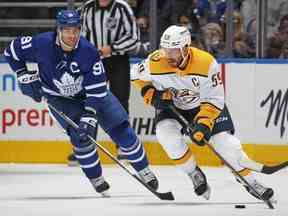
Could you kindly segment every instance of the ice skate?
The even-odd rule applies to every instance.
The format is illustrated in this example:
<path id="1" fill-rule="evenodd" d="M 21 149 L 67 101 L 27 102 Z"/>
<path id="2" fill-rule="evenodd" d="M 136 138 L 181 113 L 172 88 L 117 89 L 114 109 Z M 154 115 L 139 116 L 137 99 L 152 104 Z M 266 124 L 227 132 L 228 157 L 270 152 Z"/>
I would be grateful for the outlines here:
<path id="1" fill-rule="evenodd" d="M 210 186 L 208 185 L 207 180 L 205 175 L 199 167 L 196 167 L 194 171 L 188 174 L 193 183 L 194 188 L 194 192 L 199 196 L 203 196 L 207 201 L 210 198 L 211 190 Z"/>
<path id="2" fill-rule="evenodd" d="M 109 191 L 110 185 L 105 181 L 103 176 L 93 179 L 90 179 L 90 183 L 91 182 L 93 186 L 96 191 L 96 192 L 100 193 L 103 197 L 108 198 L 106 197 L 110 197 L 110 195 Z"/>
<path id="3" fill-rule="evenodd" d="M 272 198 L 274 194 L 274 192 L 272 188 L 270 188 L 266 187 L 260 183 L 255 180 L 249 184 L 257 191 L 260 196 L 260 197 L 252 190 L 247 186 L 245 184 L 244 186 L 249 193 L 258 199 L 265 200 L 271 200 L 273 202 L 277 202 Z"/>
<path id="4" fill-rule="evenodd" d="M 141 178 L 143 182 L 144 182 L 150 187 L 156 191 L 158 189 L 159 185 L 158 181 L 156 177 L 152 171 L 147 167 L 138 172 L 139 177 Z"/>

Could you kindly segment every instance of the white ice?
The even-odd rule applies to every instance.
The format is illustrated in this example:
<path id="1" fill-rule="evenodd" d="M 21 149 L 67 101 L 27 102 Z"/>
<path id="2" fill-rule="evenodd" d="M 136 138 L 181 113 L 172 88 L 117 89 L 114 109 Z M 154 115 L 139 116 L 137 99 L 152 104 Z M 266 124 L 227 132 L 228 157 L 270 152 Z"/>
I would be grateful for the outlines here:
<path id="1" fill-rule="evenodd" d="M 271 210 L 262 202 L 256 199 L 246 192 L 244 188 L 237 183 L 231 173 L 225 168 L 218 168 L 204 167 L 203 169 L 206 174 L 212 189 L 211 198 L 208 202 L 200 197 L 198 197 L 194 194 L 192 184 L 188 178 L 182 172 L 171 166 L 152 166 L 160 181 L 160 191 L 162 192 L 171 190 L 175 196 L 175 201 L 161 201 L 119 167 L 115 166 L 104 166 L 103 171 L 106 178 L 109 182 L 111 186 L 111 198 L 103 198 L 98 194 L 94 190 L 88 181 L 84 176 L 78 167 L 68 167 L 65 165 L 34 165 L 0 164 L 0 216 L 91 216 L 165 216 L 239 216 L 288 216 L 288 199 L 287 192 L 288 170 L 283 170 L 273 175 L 267 175 L 257 174 L 257 179 L 274 189 L 278 203 L 274 205 L 275 209 Z M 246 209 L 237 209 L 233 207 L 237 204 L 246 204 Z"/>

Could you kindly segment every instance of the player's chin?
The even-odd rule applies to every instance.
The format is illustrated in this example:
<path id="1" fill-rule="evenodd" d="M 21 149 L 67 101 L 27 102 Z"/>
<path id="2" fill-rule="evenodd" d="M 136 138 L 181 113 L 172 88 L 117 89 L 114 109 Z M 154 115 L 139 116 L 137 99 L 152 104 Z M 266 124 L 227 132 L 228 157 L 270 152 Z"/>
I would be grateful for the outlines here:
<path id="1" fill-rule="evenodd" d="M 72 40 L 73 39 L 69 40 L 66 42 L 68 46 L 69 45 L 71 47 L 75 47 L 77 42 L 76 38 L 74 41 L 74 39 Z"/>
<path id="2" fill-rule="evenodd" d="M 74 42 L 75 41 L 69 43 L 70 48 L 71 47 L 75 47 L 76 45 L 76 41 Z"/>

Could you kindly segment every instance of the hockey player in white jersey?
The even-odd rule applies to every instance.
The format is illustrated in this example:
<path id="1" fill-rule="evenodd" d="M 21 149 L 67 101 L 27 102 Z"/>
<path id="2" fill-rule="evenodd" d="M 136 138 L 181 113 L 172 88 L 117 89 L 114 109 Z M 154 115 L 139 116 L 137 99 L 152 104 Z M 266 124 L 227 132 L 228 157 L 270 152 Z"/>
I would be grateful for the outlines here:
<path id="1" fill-rule="evenodd" d="M 243 150 L 239 139 L 234 136 L 234 128 L 232 120 L 228 110 L 225 104 L 223 85 L 217 62 L 209 53 L 190 46 L 191 36 L 188 30 L 184 27 L 174 25 L 167 28 L 161 37 L 160 44 L 161 49 L 154 52 L 145 60 L 133 68 L 131 76 L 132 82 L 141 92 L 145 104 L 153 105 L 156 109 L 156 135 L 158 140 L 168 155 L 173 161 L 177 167 L 181 168 L 190 178 L 194 186 L 195 193 L 209 200 L 210 192 L 210 188 L 205 175 L 197 165 L 193 154 L 184 140 L 183 134 L 187 135 L 191 138 L 192 142 L 200 146 L 204 146 L 209 141 L 217 152 L 221 154 L 225 160 L 229 162 L 236 171 L 261 195 L 261 199 L 266 200 L 270 200 L 273 195 L 273 190 L 259 182 L 253 175 L 252 170 L 260 172 L 263 166 L 249 159 Z M 187 125 L 184 125 L 176 114 L 170 109 L 172 104 L 186 119 L 193 126 L 193 130 L 187 130 Z M 248 192 L 258 198 L 256 194 L 244 185 Z"/>

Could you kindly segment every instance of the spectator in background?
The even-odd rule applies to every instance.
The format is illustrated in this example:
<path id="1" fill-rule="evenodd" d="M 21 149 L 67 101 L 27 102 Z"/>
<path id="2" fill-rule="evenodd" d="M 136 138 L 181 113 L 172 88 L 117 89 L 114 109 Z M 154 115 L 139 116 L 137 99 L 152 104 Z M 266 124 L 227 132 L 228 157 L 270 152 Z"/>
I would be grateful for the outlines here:
<path id="1" fill-rule="evenodd" d="M 279 58 L 282 59 L 288 59 L 288 41 L 287 41 L 283 44 Z"/>
<path id="2" fill-rule="evenodd" d="M 236 11 L 234 11 L 233 14 L 234 34 L 233 51 L 235 59 L 236 58 L 246 58 L 255 57 L 255 49 L 249 47 L 248 40 L 249 39 L 248 35 L 246 31 L 244 31 L 243 17 L 241 16 L 240 12 Z M 255 25 L 250 27 L 255 27 L 255 37 L 256 35 L 256 22 Z M 252 22 L 251 26 L 253 24 Z"/>
<path id="3" fill-rule="evenodd" d="M 282 32 L 286 34 L 286 32 L 288 28 L 288 14 L 284 15 L 280 20 L 280 23 L 278 29 L 279 32 Z"/>
<path id="4" fill-rule="evenodd" d="M 252 18 L 256 17 L 257 7 L 257 0 L 244 0 L 241 7 L 240 12 L 243 18 L 244 26 L 246 29 L 248 25 Z"/>
<path id="5" fill-rule="evenodd" d="M 287 14 L 288 10 L 288 1 L 286 0 L 274 0 L 272 1 L 267 1 L 268 5 L 268 9 L 267 14 L 268 14 L 267 19 L 268 27 L 267 25 L 268 36 L 269 36 L 274 33 L 273 32 L 277 31 L 277 22 L 278 24 L 280 19 L 281 19 Z"/>
<path id="6" fill-rule="evenodd" d="M 203 44 L 206 51 L 218 58 L 225 57 L 225 48 L 223 32 L 219 24 L 215 23 L 209 23 L 202 27 L 203 39 Z"/>
<path id="7" fill-rule="evenodd" d="M 268 44 L 267 53 L 267 58 L 279 58 L 281 54 L 282 48 L 284 42 L 282 38 L 277 35 L 276 35 L 272 36 L 272 37 L 268 39 L 268 43 L 266 44 Z"/>
<path id="8" fill-rule="evenodd" d="M 253 57 L 257 56 L 256 55 L 256 43 L 257 27 L 256 18 L 252 18 L 248 24 L 246 29 L 247 35 L 247 45 L 249 46 L 251 54 L 253 54 Z"/>
<path id="9" fill-rule="evenodd" d="M 197 13 L 197 0 L 192 0 L 192 4 L 189 4 L 181 14 L 179 15 L 178 22 L 179 23 L 183 26 L 181 23 L 189 21 L 189 24 L 187 25 L 183 25 L 187 27 L 192 35 L 194 34 L 198 35 L 200 31 L 200 18 L 198 14 Z M 182 18 L 183 22 L 181 20 Z"/>
<path id="10" fill-rule="evenodd" d="M 196 29 L 197 24 L 195 25 L 191 19 L 188 18 L 190 17 L 187 13 L 187 15 L 184 14 L 180 16 L 178 22 L 179 25 L 185 27 L 190 31 L 191 37 L 191 46 L 204 50 L 204 47 L 202 43 L 201 42 L 200 37 L 200 33 L 199 28 Z"/>
<path id="11" fill-rule="evenodd" d="M 195 14 L 198 18 L 201 26 L 203 26 L 206 24 L 211 22 L 220 23 L 225 13 L 226 7 L 226 0 L 193 0 L 193 3 L 195 6 L 194 12 Z"/>
<path id="12" fill-rule="evenodd" d="M 288 39 L 288 15 L 284 15 L 280 20 L 278 31 L 273 34 L 268 40 L 268 44 L 267 55 L 268 58 L 279 58 L 282 52 L 283 52 L 283 48 L 284 42 L 285 44 Z"/>
<path id="13" fill-rule="evenodd" d="M 136 49 L 129 53 L 130 55 L 131 56 L 143 58 L 143 57 L 147 57 L 150 52 L 150 48 L 149 33 L 149 21 L 148 17 L 142 16 L 144 17 L 137 17 L 136 21 L 139 29 L 139 33 L 138 38 Z"/>
<path id="14" fill-rule="evenodd" d="M 288 1 L 286 0 L 275 0 L 271 1 L 267 1 L 267 33 L 268 37 L 271 37 L 276 30 L 277 32 L 277 23 L 279 22 L 280 18 L 287 14 L 288 8 Z M 244 19 L 244 25 L 246 29 L 249 22 L 250 22 L 251 18 L 256 17 L 257 7 L 257 0 L 246 0 L 242 2 L 241 11 L 241 13 Z"/>
<path id="15" fill-rule="evenodd" d="M 183 2 L 180 0 L 162 0 L 157 2 L 157 26 L 159 31 L 157 33 L 157 38 L 158 42 L 160 40 L 160 36 L 165 29 L 170 25 L 172 24 L 176 24 L 177 20 L 177 15 L 175 11 L 178 7 L 174 6 L 176 5 L 180 2 Z M 138 10 L 137 17 L 149 17 L 150 4 L 150 0 L 146 0 L 138 7 L 140 7 Z"/>

